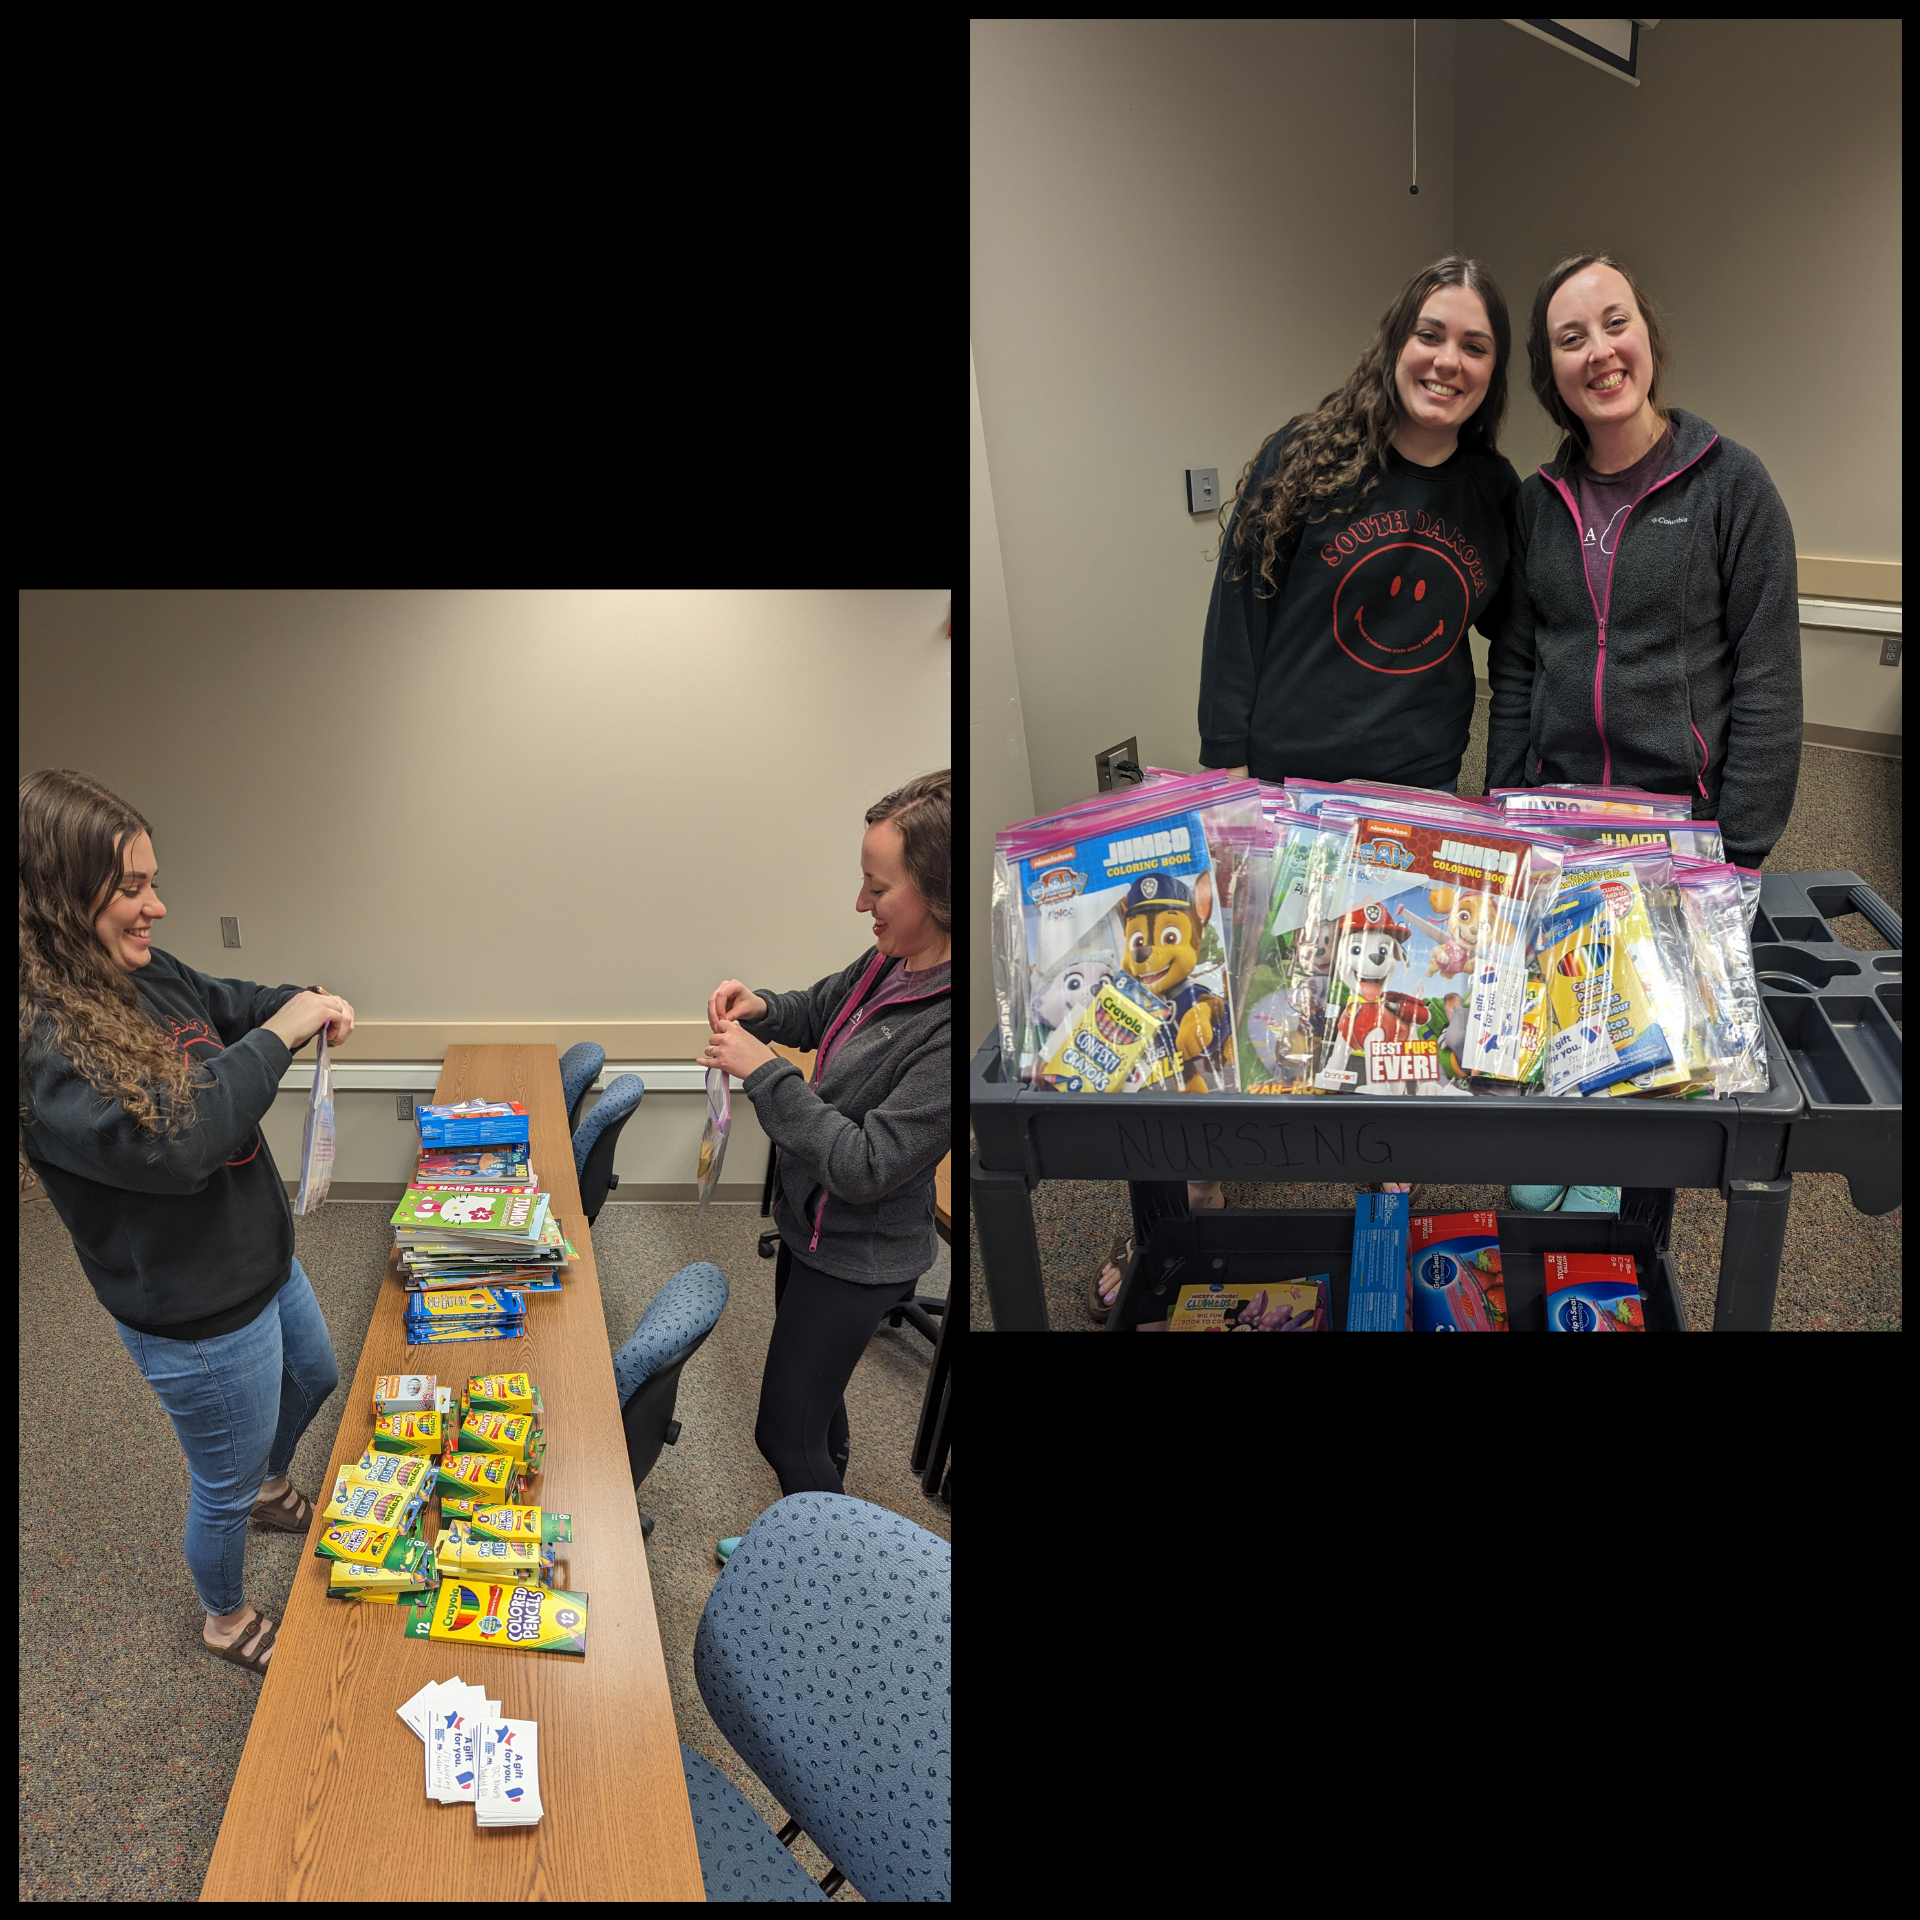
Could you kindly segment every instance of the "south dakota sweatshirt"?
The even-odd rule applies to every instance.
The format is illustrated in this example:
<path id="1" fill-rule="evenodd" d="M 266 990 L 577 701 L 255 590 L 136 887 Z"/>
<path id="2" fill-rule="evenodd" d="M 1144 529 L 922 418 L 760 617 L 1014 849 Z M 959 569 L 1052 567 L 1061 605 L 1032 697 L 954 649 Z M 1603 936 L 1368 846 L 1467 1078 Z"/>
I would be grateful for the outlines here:
<path id="1" fill-rule="evenodd" d="M 1494 635 L 1505 616 L 1509 508 L 1520 482 L 1506 458 L 1463 446 L 1437 467 L 1421 467 L 1390 448 L 1387 473 L 1356 508 L 1341 506 L 1290 534 L 1275 562 L 1276 591 L 1268 598 L 1251 556 L 1243 578 L 1228 580 L 1240 505 L 1223 543 L 1205 626 L 1199 704 L 1200 762 L 1209 767 L 1247 765 L 1255 777 L 1276 782 L 1289 775 L 1436 786 L 1456 777 L 1470 732 L 1475 685 L 1467 628 Z M 1289 435 L 1283 431 L 1265 451 L 1245 492 L 1251 496 L 1274 469 Z"/>

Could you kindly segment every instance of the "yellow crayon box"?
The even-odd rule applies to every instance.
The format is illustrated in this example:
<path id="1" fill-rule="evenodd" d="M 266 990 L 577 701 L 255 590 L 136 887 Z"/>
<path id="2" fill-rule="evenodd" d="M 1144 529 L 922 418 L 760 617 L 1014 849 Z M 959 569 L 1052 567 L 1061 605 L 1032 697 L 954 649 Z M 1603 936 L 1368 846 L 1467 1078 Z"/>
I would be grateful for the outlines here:
<path id="1" fill-rule="evenodd" d="M 530 1437 L 536 1432 L 532 1415 L 494 1412 L 471 1412 L 461 1421 L 456 1451 L 504 1455 L 523 1461 L 528 1457 Z"/>
<path id="2" fill-rule="evenodd" d="M 1103 983 L 1087 1006 L 1062 1029 L 1040 1073 L 1044 1083 L 1068 1091 L 1119 1091 L 1125 1087 L 1133 1071 L 1161 1028 L 1164 1019 L 1110 981 Z"/>
<path id="3" fill-rule="evenodd" d="M 463 1412 L 493 1411 L 540 1415 L 544 1410 L 539 1391 L 525 1373 L 470 1377 L 463 1398 Z"/>
<path id="4" fill-rule="evenodd" d="M 476 1508 L 470 1517 L 469 1525 L 472 1538 L 483 1540 L 531 1541 L 537 1544 L 571 1543 L 571 1515 L 543 1511 L 539 1506 L 507 1505 Z"/>
<path id="5" fill-rule="evenodd" d="M 433 1591 L 438 1576 L 429 1563 L 415 1573 L 348 1562 L 334 1562 L 329 1571 L 329 1594 L 337 1597 L 414 1596 Z"/>
<path id="6" fill-rule="evenodd" d="M 398 1488 L 366 1483 L 351 1478 L 351 1469 L 342 1469 L 337 1477 L 333 1494 L 321 1516 L 328 1525 L 364 1526 L 391 1531 L 404 1531 L 418 1512 L 421 1502 L 420 1496 Z"/>
<path id="7" fill-rule="evenodd" d="M 379 1452 L 434 1456 L 443 1450 L 444 1428 L 438 1411 L 408 1411 L 382 1415 L 375 1419 L 371 1448 Z"/>
<path id="8" fill-rule="evenodd" d="M 516 1499 L 521 1486 L 520 1463 L 509 1456 L 474 1453 L 456 1453 L 444 1457 L 437 1470 L 437 1486 L 443 1517 L 470 1511 L 476 1505 L 493 1506 Z"/>
<path id="9" fill-rule="evenodd" d="M 554 1551 L 535 1542 L 486 1541 L 474 1539 L 463 1522 L 451 1522 L 440 1532 L 435 1545 L 435 1559 L 441 1576 L 513 1581 L 551 1586 Z"/>
<path id="10" fill-rule="evenodd" d="M 361 1524 L 336 1523 L 325 1528 L 314 1549 L 316 1557 L 325 1557 L 338 1561 L 381 1566 L 411 1572 L 428 1557 L 428 1545 L 416 1535 L 393 1529 L 376 1528 Z"/>
<path id="11" fill-rule="evenodd" d="M 377 1379 L 373 1397 L 375 1415 L 432 1410 L 436 1404 L 437 1376 L 406 1375 L 402 1376 L 382 1376 Z"/>
<path id="12" fill-rule="evenodd" d="M 381 1451 L 370 1445 L 360 1458 L 341 1471 L 356 1481 L 390 1487 L 425 1498 L 431 1491 L 437 1464 L 432 1458 L 416 1454 Z"/>
<path id="13" fill-rule="evenodd" d="M 443 1580 L 436 1594 L 409 1604 L 403 1631 L 409 1638 L 532 1651 L 551 1651 L 584 1656 L 588 1606 L 587 1594 L 527 1585 L 496 1584 L 455 1578 Z"/>

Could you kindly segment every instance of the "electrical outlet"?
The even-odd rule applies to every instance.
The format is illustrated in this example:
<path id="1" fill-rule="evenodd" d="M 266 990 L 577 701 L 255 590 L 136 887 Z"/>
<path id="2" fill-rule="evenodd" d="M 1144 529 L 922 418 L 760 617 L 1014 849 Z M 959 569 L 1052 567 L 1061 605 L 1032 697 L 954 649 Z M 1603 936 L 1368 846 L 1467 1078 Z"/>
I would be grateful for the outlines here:
<path id="1" fill-rule="evenodd" d="M 241 941 L 237 917 L 222 917 L 221 924 L 223 947 L 238 949 L 241 945 Z"/>
<path id="2" fill-rule="evenodd" d="M 1137 738 L 1130 738 L 1118 745 L 1103 751 L 1096 756 L 1096 772 L 1099 791 L 1109 791 L 1117 785 L 1136 784 L 1143 777 L 1138 769 Z M 1124 765 L 1132 765 L 1135 770 L 1130 776 L 1115 771 Z"/>
<path id="3" fill-rule="evenodd" d="M 1901 638 L 1887 635 L 1883 640 L 1882 651 L 1880 658 L 1881 664 L 1896 667 L 1900 666 Z"/>
<path id="4" fill-rule="evenodd" d="M 397 1097 L 397 1118 L 403 1121 L 410 1121 L 414 1118 L 413 1107 L 413 1098 L 411 1094 L 402 1092 Z"/>
<path id="5" fill-rule="evenodd" d="M 1218 469 L 1188 469 L 1186 473 L 1187 497 L 1187 509 L 1192 516 L 1215 511 L 1219 504 Z"/>

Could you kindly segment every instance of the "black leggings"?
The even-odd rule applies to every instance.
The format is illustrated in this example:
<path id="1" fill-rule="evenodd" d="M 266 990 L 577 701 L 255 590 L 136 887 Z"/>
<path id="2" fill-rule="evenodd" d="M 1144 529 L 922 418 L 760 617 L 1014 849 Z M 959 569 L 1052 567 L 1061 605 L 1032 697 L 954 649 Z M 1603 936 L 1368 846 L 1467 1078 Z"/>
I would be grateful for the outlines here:
<path id="1" fill-rule="evenodd" d="M 915 1280 L 899 1285 L 868 1285 L 837 1279 L 799 1261 L 782 1241 L 775 1271 L 776 1319 L 765 1364 L 755 1435 L 756 1446 L 778 1475 L 783 1496 L 808 1491 L 841 1493 L 850 1442 L 843 1391 L 880 1321 L 893 1306 L 913 1296 Z"/>

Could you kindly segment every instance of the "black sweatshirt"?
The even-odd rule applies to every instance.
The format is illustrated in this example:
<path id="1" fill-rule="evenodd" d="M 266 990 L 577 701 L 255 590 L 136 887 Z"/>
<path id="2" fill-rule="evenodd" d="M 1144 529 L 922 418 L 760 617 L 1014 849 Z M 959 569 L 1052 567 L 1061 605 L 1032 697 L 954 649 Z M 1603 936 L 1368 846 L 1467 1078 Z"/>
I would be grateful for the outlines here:
<path id="1" fill-rule="evenodd" d="M 1256 554 L 1245 557 L 1246 577 L 1227 580 L 1240 505 L 1222 547 L 1205 627 L 1199 707 L 1202 766 L 1247 765 L 1255 777 L 1277 782 L 1288 775 L 1438 785 L 1456 778 L 1470 732 L 1475 684 L 1467 627 L 1492 635 L 1505 618 L 1509 515 L 1519 478 L 1505 457 L 1461 446 L 1445 463 L 1425 468 L 1389 449 L 1387 473 L 1355 512 L 1336 509 L 1290 535 L 1275 560 L 1276 593 L 1260 598 Z M 1249 497 L 1272 472 L 1289 435 L 1283 433 L 1267 449 L 1245 489 Z"/>
<path id="2" fill-rule="evenodd" d="M 51 1044 L 51 1023 L 43 1015 L 32 1047 L 22 1043 L 22 1088 L 35 1117 L 23 1138 L 30 1162 L 73 1240 L 81 1265 L 101 1302 L 116 1319 L 139 1332 L 189 1342 L 241 1329 L 262 1313 L 291 1275 L 293 1227 L 289 1198 L 258 1124 L 271 1105 L 293 1055 L 262 1023 L 303 989 L 212 978 L 154 947 L 148 965 L 131 977 L 146 1009 L 196 1065 L 196 1125 L 170 1142 L 141 1131 L 119 1103 L 97 1092 Z"/>

